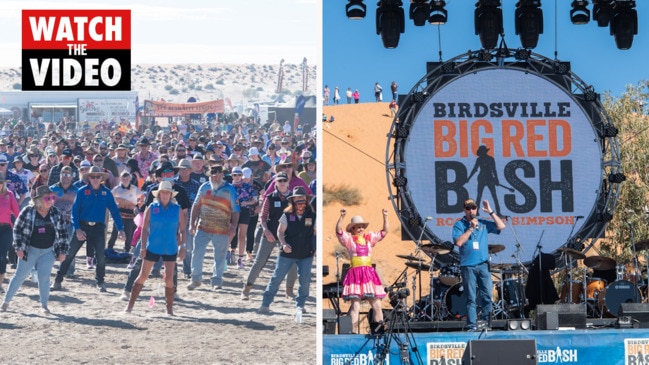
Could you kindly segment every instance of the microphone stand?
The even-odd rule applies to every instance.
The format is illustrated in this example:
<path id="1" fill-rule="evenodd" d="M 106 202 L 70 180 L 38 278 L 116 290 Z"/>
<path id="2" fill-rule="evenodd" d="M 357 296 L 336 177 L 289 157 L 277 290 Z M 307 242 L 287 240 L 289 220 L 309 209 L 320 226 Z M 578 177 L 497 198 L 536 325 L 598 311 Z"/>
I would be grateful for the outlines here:
<path id="1" fill-rule="evenodd" d="M 538 258 L 538 264 L 539 286 L 539 296 L 540 304 L 544 304 L 543 291 L 542 258 L 542 248 L 541 244 L 542 238 L 544 234 L 544 230 L 543 230 L 538 242 L 537 243 L 535 252 L 537 252 Z"/>
<path id="2" fill-rule="evenodd" d="M 424 220 L 419 237 L 417 241 L 415 241 L 416 245 L 415 256 L 417 256 L 420 252 L 422 244 L 421 243 L 422 238 L 426 228 L 426 222 L 432 220 L 432 217 L 428 216 L 424 218 Z M 419 263 L 419 271 L 418 269 L 419 277 L 419 299 L 421 300 L 422 296 L 422 292 L 421 265 L 422 261 L 420 258 Z M 434 263 L 435 262 L 431 262 L 431 269 Z M 433 303 L 431 300 L 431 304 Z M 414 297 L 414 292 L 413 295 Z"/>
<path id="3" fill-rule="evenodd" d="M 340 290 L 341 274 L 339 265 L 340 255 L 338 251 L 335 252 L 336 264 L 336 294 L 335 298 L 336 306 L 336 314 L 338 326 L 340 326 L 340 317 L 342 313 L 341 314 L 340 305 Z"/>

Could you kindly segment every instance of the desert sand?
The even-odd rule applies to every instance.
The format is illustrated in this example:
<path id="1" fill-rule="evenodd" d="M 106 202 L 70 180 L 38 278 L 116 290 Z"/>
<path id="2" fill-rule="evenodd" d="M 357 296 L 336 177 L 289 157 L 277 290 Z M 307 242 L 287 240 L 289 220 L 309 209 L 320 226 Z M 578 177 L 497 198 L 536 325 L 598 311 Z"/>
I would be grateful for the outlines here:
<path id="1" fill-rule="evenodd" d="M 388 209 L 389 215 L 390 233 L 373 249 L 372 258 L 384 286 L 391 285 L 406 267 L 405 261 L 395 255 L 412 255 L 416 248 L 414 241 L 401 241 L 401 225 L 390 200 L 385 165 L 387 138 L 392 121 L 387 103 L 362 103 L 330 106 L 323 107 L 323 114 L 336 117 L 334 123 L 323 123 L 322 134 L 324 150 L 322 163 L 324 180 L 324 186 L 345 185 L 362 191 L 362 203 L 355 206 L 346 206 L 347 212 L 345 226 L 354 215 L 360 215 L 370 224 L 366 230 L 377 231 L 382 227 L 382 209 Z M 328 265 L 330 274 L 323 278 L 323 284 L 334 283 L 336 279 L 336 251 L 341 253 L 346 250 L 339 244 L 335 235 L 335 226 L 343 205 L 337 202 L 323 206 L 323 226 L 321 230 L 323 245 L 322 265 Z M 429 290 L 429 277 L 427 271 L 422 283 L 424 296 Z M 360 332 L 367 332 L 368 321 L 361 316 Z M 415 270 L 410 268 L 407 273 L 408 277 L 408 286 L 411 290 L 412 280 Z M 342 264 L 349 262 L 341 257 L 338 261 L 338 268 L 342 271 Z M 368 312 L 370 306 L 364 302 L 360 311 Z M 382 303 L 385 309 L 390 309 L 389 300 L 385 299 Z M 419 256 L 430 262 L 430 258 L 423 253 Z M 341 301 L 344 312 L 349 306 Z M 324 301 L 323 308 L 329 308 L 329 302 Z M 418 277 L 416 285 L 419 291 Z M 411 295 L 407 301 L 413 300 Z"/>
<path id="2" fill-rule="evenodd" d="M 48 315 L 41 313 L 37 286 L 28 278 L 12 301 L 7 312 L 0 313 L 0 332 L 4 341 L 0 363 L 7 364 L 91 363 L 96 364 L 248 364 L 254 363 L 273 364 L 316 364 L 315 266 L 305 313 L 301 325 L 294 322 L 295 305 L 292 299 L 286 299 L 283 284 L 268 315 L 257 314 L 263 291 L 272 274 L 275 262 L 274 256 L 267 264 L 253 288 L 249 302 L 240 299 L 240 291 L 251 264 L 247 261 L 245 271 L 229 265 L 224 277 L 223 290 L 212 291 L 208 279 L 213 261 L 210 244 L 204 264 L 203 285 L 193 291 L 186 290 L 188 280 L 179 278 L 179 300 L 174 305 L 175 317 L 166 316 L 163 287 L 158 295 L 158 285 L 164 283 L 161 278 L 149 278 L 131 314 L 122 312 L 127 302 L 120 300 L 127 273 L 126 264 L 108 264 L 106 272 L 107 293 L 101 293 L 95 288 L 94 271 L 85 268 L 85 247 L 80 250 L 76 260 L 76 277 L 63 281 L 63 291 L 51 292 L 49 307 L 52 313 Z M 8 268 L 7 277 L 11 278 L 14 270 Z M 151 296 L 155 303 L 150 307 Z M 5 278 L 5 290 L 8 282 Z"/>

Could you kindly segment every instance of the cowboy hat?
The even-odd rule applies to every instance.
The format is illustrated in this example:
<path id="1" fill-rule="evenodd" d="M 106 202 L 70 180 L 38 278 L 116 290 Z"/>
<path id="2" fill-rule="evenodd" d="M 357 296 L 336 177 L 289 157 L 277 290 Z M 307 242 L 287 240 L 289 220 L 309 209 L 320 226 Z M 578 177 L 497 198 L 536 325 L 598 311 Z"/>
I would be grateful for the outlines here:
<path id="1" fill-rule="evenodd" d="M 103 181 L 108 178 L 108 174 L 102 171 L 99 167 L 95 166 L 92 166 L 88 172 L 87 175 L 95 175 L 99 174 L 101 177 L 101 181 Z"/>
<path id="2" fill-rule="evenodd" d="M 51 194 L 52 192 L 48 186 L 46 185 L 42 185 L 38 187 L 37 187 L 33 198 L 34 200 L 44 196 L 48 194 Z"/>
<path id="3" fill-rule="evenodd" d="M 153 196 L 157 198 L 159 194 L 160 191 L 168 191 L 172 193 L 172 198 L 176 196 L 178 192 L 173 190 L 172 182 L 168 181 L 161 181 L 156 190 L 152 190 L 152 192 Z"/>
<path id="4" fill-rule="evenodd" d="M 352 232 L 353 228 L 360 225 L 364 227 L 362 228 L 367 228 L 369 224 L 369 222 L 365 222 L 362 217 L 363 216 L 356 215 L 358 216 L 354 216 L 351 218 L 351 222 L 347 225 L 345 230 L 348 232 Z"/>
<path id="5" fill-rule="evenodd" d="M 293 199 L 297 197 L 309 197 L 306 190 L 303 186 L 298 186 L 294 187 L 290 196 L 288 197 L 292 199 Z"/>

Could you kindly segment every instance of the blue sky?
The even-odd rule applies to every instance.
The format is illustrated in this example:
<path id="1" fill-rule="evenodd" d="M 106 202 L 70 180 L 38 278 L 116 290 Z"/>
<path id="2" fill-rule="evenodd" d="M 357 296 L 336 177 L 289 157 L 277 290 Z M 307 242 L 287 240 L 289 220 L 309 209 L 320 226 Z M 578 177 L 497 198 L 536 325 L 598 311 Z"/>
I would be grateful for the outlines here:
<path id="1" fill-rule="evenodd" d="M 305 56 L 312 65 L 320 61 L 320 11 L 319 0 L 280 0 L 276 1 L 258 0 L 235 1 L 229 0 L 203 0 L 177 1 L 168 0 L 100 1 L 65 0 L 61 1 L 35 0 L 3 0 L 0 7 L 0 66 L 18 67 L 21 63 L 21 47 L 20 30 L 22 9 L 132 9 L 132 60 L 133 64 L 160 63 L 168 64 L 183 63 L 235 63 L 278 64 L 283 57 L 287 63 L 300 64 Z"/>
<path id="2" fill-rule="evenodd" d="M 481 49 L 479 38 L 474 32 L 475 0 L 447 0 L 448 21 L 445 25 L 416 27 L 408 17 L 408 1 L 403 1 L 406 14 L 406 28 L 396 49 L 385 49 L 375 30 L 376 0 L 366 0 L 367 14 L 364 20 L 349 21 L 345 14 L 346 0 L 323 1 L 323 83 L 328 85 L 333 92 L 334 86 L 339 86 L 344 102 L 344 91 L 349 87 L 360 90 L 361 102 L 373 101 L 373 85 L 378 81 L 384 88 L 384 101 L 388 97 L 389 85 L 393 80 L 399 83 L 399 93 L 407 93 L 426 73 L 425 62 L 430 61 L 439 61 L 440 43 L 441 38 L 442 61 L 445 61 L 468 51 Z M 649 69 L 646 65 L 649 58 L 649 2 L 637 1 L 639 29 L 630 50 L 618 50 L 608 28 L 600 28 L 592 20 L 586 25 L 573 25 L 570 21 L 571 0 L 543 0 L 544 31 L 534 52 L 553 59 L 556 48 L 558 60 L 571 62 L 572 71 L 585 82 L 594 86 L 596 92 L 610 91 L 615 96 L 620 96 L 628 84 L 636 85 L 640 80 L 649 80 Z M 502 0 L 505 41 L 510 50 L 520 47 L 520 40 L 514 29 L 514 13 L 516 0 Z M 556 3 L 559 9 L 555 13 Z M 592 11 L 592 3 L 588 8 Z"/>

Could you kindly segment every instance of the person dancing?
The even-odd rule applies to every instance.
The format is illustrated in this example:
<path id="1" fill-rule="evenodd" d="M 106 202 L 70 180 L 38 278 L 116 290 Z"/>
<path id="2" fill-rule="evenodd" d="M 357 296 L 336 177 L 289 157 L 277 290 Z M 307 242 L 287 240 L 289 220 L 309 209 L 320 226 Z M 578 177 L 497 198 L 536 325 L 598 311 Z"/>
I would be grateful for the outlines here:
<path id="1" fill-rule="evenodd" d="M 162 258 L 165 266 L 165 288 L 166 310 L 168 315 L 173 316 L 173 306 L 175 289 L 173 279 L 174 266 L 177 258 L 183 260 L 185 253 L 185 243 L 186 219 L 174 198 L 179 193 L 173 190 L 172 183 L 168 181 L 162 181 L 152 193 L 156 200 L 145 210 L 143 219 L 142 232 L 142 246 L 140 255 L 143 259 L 141 270 L 133 286 L 125 312 L 130 313 L 148 277 L 155 262 Z M 175 236 L 175 240 L 170 238 Z"/>
<path id="2" fill-rule="evenodd" d="M 13 246 L 19 259 L 17 269 L 8 286 L 0 311 L 5 312 L 17 291 L 35 266 L 38 274 L 38 284 L 41 307 L 44 314 L 50 314 L 48 304 L 50 293 L 50 274 L 55 260 L 62 262 L 66 259 L 69 238 L 68 231 L 63 215 L 54 205 L 56 196 L 48 186 L 42 185 L 37 188 L 32 201 L 34 205 L 29 205 L 21 210 L 15 222 L 13 238 Z"/>
<path id="3" fill-rule="evenodd" d="M 345 301 L 352 301 L 349 311 L 354 327 L 359 321 L 360 304 L 362 300 L 368 300 L 373 310 L 373 323 L 370 327 L 378 331 L 383 323 L 383 314 L 380 300 L 386 296 L 381 281 L 371 263 L 371 253 L 374 246 L 386 236 L 389 230 L 388 221 L 388 213 L 387 209 L 382 209 L 383 221 L 382 231 L 376 232 L 364 232 L 370 222 L 365 222 L 361 216 L 354 216 L 343 232 L 343 221 L 346 215 L 346 209 L 342 208 L 340 212 L 340 216 L 336 225 L 336 235 L 339 241 L 348 251 L 351 262 L 351 266 L 344 279 L 342 296 Z"/>

